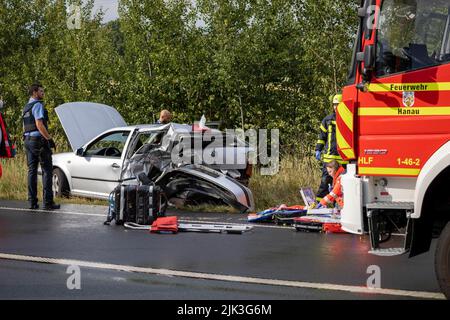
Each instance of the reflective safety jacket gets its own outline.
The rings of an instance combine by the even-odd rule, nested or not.
[[[5,123],[2,115],[0,112],[0,133],[1,137],[0,142],[0,158],[13,158],[15,155],[15,146],[11,143],[7,129],[6,123]]]
[[[336,202],[341,208],[344,206],[343,195],[341,181],[341,176],[345,171],[344,167],[340,167],[333,178],[333,188],[331,192],[320,201],[320,202],[323,206],[327,206],[328,204],[332,204]]]
[[[337,149],[336,134],[336,115],[337,114],[333,113],[324,118],[320,126],[320,131],[319,138],[316,145],[316,151],[319,151],[323,153],[323,162],[328,163],[335,160],[341,164],[346,164],[349,162],[343,160],[339,154]]]

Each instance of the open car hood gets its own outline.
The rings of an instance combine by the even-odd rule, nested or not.
[[[100,134],[105,131],[117,127],[125,127],[127,124],[117,110],[109,106],[101,104],[89,102],[74,102],[64,104],[56,108],[55,110],[65,132],[73,151],[75,151]]]

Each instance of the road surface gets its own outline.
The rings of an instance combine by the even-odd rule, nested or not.
[[[243,235],[188,233],[180,233],[176,235],[157,235],[142,231],[125,230],[118,226],[104,226],[106,207],[66,205],[59,212],[27,211],[25,203],[10,201],[0,201],[0,299],[106,299],[229,300],[368,299],[442,299],[432,266],[435,243],[429,253],[410,259],[406,256],[385,258],[368,255],[369,241],[367,237],[342,234],[321,234],[297,232],[293,228],[270,225],[256,225],[252,231]],[[195,213],[189,212],[169,211],[168,215],[177,215],[181,221],[238,223],[246,223],[246,216],[234,214]],[[74,273],[66,273],[71,265],[79,265],[81,290],[69,290],[67,284]],[[372,265],[380,271],[381,290],[367,289],[367,283]]]

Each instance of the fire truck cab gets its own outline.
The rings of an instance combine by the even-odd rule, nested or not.
[[[342,229],[355,234],[369,233],[371,241],[371,254],[390,256],[408,253],[412,257],[428,251],[433,237],[440,237],[436,253],[436,270],[439,283],[446,296],[450,297],[450,41],[450,0],[363,0],[358,12],[361,19],[358,33],[355,43],[348,84],[343,91],[343,101],[337,108],[337,141],[340,155],[351,163],[342,179],[344,194],[344,206],[342,212]]]

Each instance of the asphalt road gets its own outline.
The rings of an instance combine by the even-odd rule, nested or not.
[[[414,293],[416,298],[426,298],[428,293],[440,293],[434,273],[433,260],[434,245],[430,253],[411,259],[406,256],[385,258],[368,255],[369,243],[367,237],[338,234],[321,234],[297,232],[292,229],[268,225],[256,226],[253,231],[240,235],[192,233],[180,233],[176,235],[157,235],[142,231],[125,230],[117,226],[104,226],[106,208],[68,205],[57,213],[34,212],[24,209],[26,204],[18,202],[0,201],[0,299],[168,299],[172,300],[201,299],[239,300],[340,299],[411,299],[410,293]],[[168,212],[178,215],[181,220],[187,220],[208,222],[245,223],[246,216],[235,214],[217,214],[178,212]],[[31,261],[42,258],[67,259],[81,262],[81,290],[69,290],[66,283],[71,274],[66,273],[69,264],[62,260],[53,261],[49,264]],[[382,292],[363,290],[369,277],[368,268],[374,265],[380,267]],[[87,264],[93,262],[100,264],[93,267]]]

